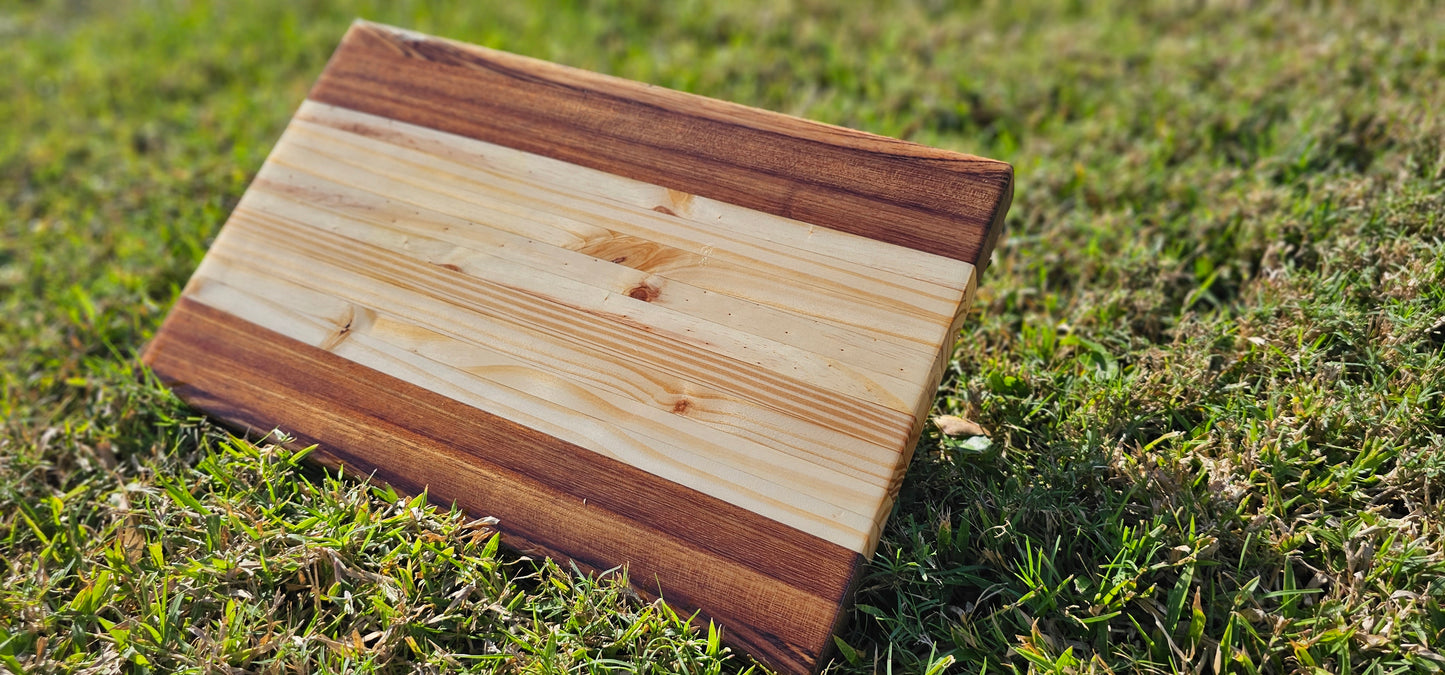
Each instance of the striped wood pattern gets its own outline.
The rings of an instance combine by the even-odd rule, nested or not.
[[[1005,165],[358,22],[354,26],[217,238],[144,358],[190,403],[242,429],[281,429],[304,443],[319,443],[324,460],[499,520],[508,544],[602,569],[626,563],[639,590],[721,622],[730,641],[781,669],[803,673],[818,668],[860,565],[876,545],[975,285],[975,263],[985,260],[1008,201],[1012,173]]]

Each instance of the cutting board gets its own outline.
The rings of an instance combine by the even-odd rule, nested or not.
[[[279,428],[328,464],[498,520],[507,546],[601,570],[625,564],[637,591],[721,624],[728,641],[781,671],[815,672],[888,514],[1012,195],[1009,165],[359,21],[353,25],[225,225],[146,352],[143,359],[182,399],[235,428],[260,434]]]

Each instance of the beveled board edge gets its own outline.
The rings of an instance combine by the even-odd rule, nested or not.
[[[969,262],[983,271],[999,235],[1012,194],[1013,168],[1006,163],[820,123],[364,21],[355,21],[310,93],[310,99],[503,145],[712,199]]]
[[[815,672],[832,646],[832,631],[841,623],[865,559],[860,554],[708,496],[268,330],[182,296],[141,358],[181,399],[252,438],[280,428],[299,446],[319,445],[315,459],[359,477],[371,477],[413,495],[425,490],[440,507],[453,503],[473,513],[496,516],[509,548],[576,562],[582,569],[597,572],[627,560],[630,582],[640,593],[722,624],[726,641],[777,668],[794,672]]]

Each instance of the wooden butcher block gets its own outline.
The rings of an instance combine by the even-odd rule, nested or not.
[[[331,464],[499,521],[505,544],[600,570],[625,564],[638,591],[723,625],[728,641],[785,672],[816,671],[893,502],[975,286],[1001,228],[1013,184],[1008,165],[359,21],[352,27],[229,219],[144,356],[149,366],[187,402],[238,429],[260,433],[279,428]]]

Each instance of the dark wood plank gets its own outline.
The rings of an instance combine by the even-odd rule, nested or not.
[[[580,70],[485,48],[418,35],[360,21],[351,28],[310,94],[311,99],[528,151],[623,176],[827,227],[986,266],[1012,195],[1012,168],[1006,163],[933,148]]]
[[[585,569],[600,570],[628,560],[631,580],[638,589],[685,611],[698,609],[725,627],[728,641],[778,668],[796,672],[815,671],[826,652],[863,560],[859,554],[591,452],[254,325],[197,302],[182,297],[144,356],[147,363],[183,400],[239,428],[263,433],[279,426],[305,444],[320,444],[321,458],[360,476],[370,475],[414,494],[426,489],[434,502],[459,505],[474,514],[497,516],[506,544],[517,549],[575,561]]]

